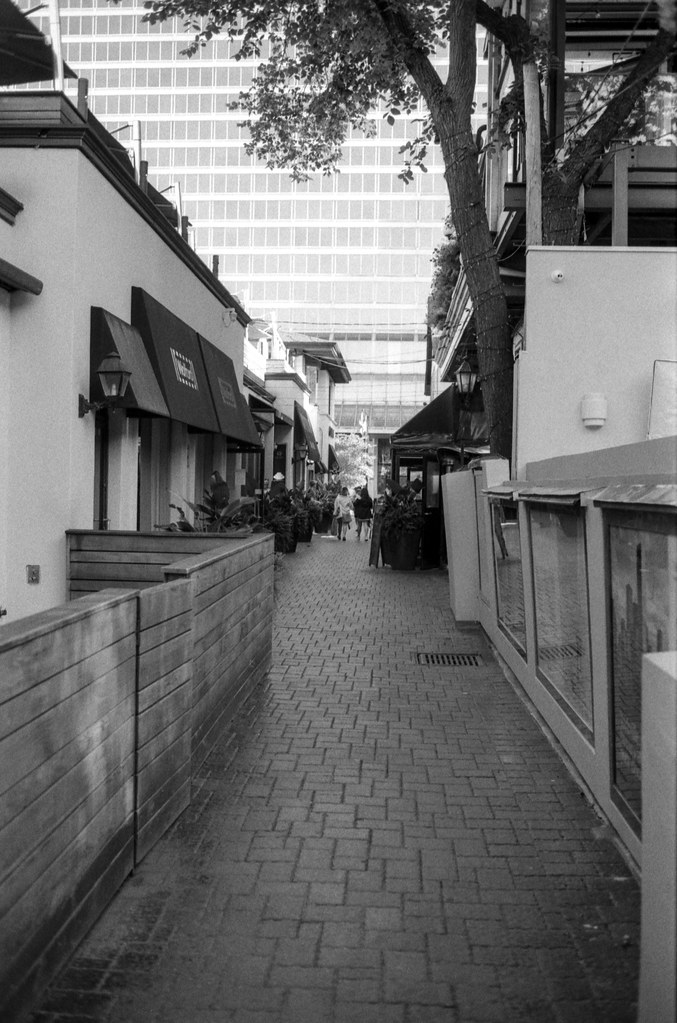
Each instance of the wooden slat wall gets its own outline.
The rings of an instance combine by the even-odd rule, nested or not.
[[[94,921],[133,866],[134,782],[134,738],[137,594],[118,592],[89,598],[9,624],[0,633],[0,931],[0,1019],[10,1019],[43,986]]]
[[[130,544],[130,534],[70,534],[71,551],[131,555],[162,569],[167,581],[130,590],[107,589],[4,627],[0,632],[0,1020],[15,1020],[40,993],[108,903],[129,872],[189,804],[192,773],[198,769],[227,719],[267,670],[272,654],[273,536],[266,533],[225,543],[222,537],[170,537],[154,534]]]
[[[142,533],[123,531],[67,531],[69,598],[74,599],[85,593],[116,587],[144,589],[164,581],[163,567],[187,556],[210,551],[216,548],[241,545],[242,540],[215,534],[198,534],[166,532]]]
[[[229,716],[254,687],[270,665],[272,653],[273,569],[274,536],[259,534],[233,551],[213,557],[211,564],[193,569],[190,562],[172,566],[165,571],[169,579],[185,571],[194,575],[193,729],[192,744],[193,773],[199,768]]]
[[[140,861],[190,802],[191,756],[193,620],[191,579],[182,579],[142,591],[139,595],[139,626],[136,862]]]

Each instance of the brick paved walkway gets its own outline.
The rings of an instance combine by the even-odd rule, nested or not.
[[[367,567],[369,545],[317,537],[285,560],[277,576],[275,662],[269,676],[207,760],[190,808],[129,880],[32,1018],[37,1023],[71,1020],[113,1023],[481,1023],[629,1023],[635,1019],[638,959],[639,888],[575,784],[493,659],[481,633],[454,628],[444,572],[400,573]],[[418,652],[480,653],[483,664],[464,668],[417,664]]]

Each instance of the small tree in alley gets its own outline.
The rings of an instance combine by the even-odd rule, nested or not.
[[[335,447],[336,458],[339,464],[339,478],[341,486],[346,486],[350,489],[366,486],[373,464],[373,459],[369,453],[369,442],[366,433],[350,433],[337,436]]]

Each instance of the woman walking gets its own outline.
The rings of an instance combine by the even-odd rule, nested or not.
[[[338,518],[338,522],[337,539],[345,541],[347,532],[350,526],[353,504],[349,496],[347,487],[343,487],[335,499],[334,510],[334,516]]]
[[[369,494],[366,486],[361,489],[359,494],[354,501],[354,510],[356,522],[357,534],[356,540],[360,542],[362,527],[364,527],[365,540],[369,540],[369,534],[373,510],[373,501]]]

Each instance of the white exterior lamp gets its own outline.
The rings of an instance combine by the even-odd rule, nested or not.
[[[591,429],[598,429],[606,424],[607,416],[607,401],[604,394],[596,392],[582,395],[580,410],[581,418],[585,427]]]

